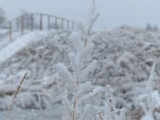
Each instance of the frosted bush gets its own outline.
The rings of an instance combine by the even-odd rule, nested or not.
[[[82,120],[87,119],[86,115],[88,114],[90,108],[91,110],[91,105],[87,104],[84,108],[80,108],[82,107],[82,103],[91,99],[95,96],[96,96],[103,91],[102,87],[93,86],[90,81],[86,81],[89,73],[93,73],[96,67],[96,65],[97,61],[95,60],[91,62],[90,63],[88,66],[85,66],[85,59],[89,57],[93,49],[94,45],[92,42],[88,43],[84,48],[84,45],[78,32],[75,32],[71,34],[70,39],[74,47],[75,51],[76,52],[70,52],[68,55],[72,69],[73,72],[70,72],[64,64],[62,63],[57,64],[57,68],[59,75],[63,80],[64,78],[69,81],[73,90],[72,103],[69,102],[68,97],[68,91],[65,91],[63,98],[64,109],[65,111],[64,119],[69,120],[71,119],[76,120]]]
[[[96,68],[97,62],[96,60],[91,60],[90,56],[93,50],[94,46],[93,40],[97,39],[97,36],[100,34],[95,34],[92,30],[94,23],[98,17],[98,13],[96,12],[95,1],[96,0],[93,0],[93,7],[92,7],[90,12],[89,13],[89,23],[84,28],[81,24],[80,27],[80,32],[73,32],[70,36],[69,38],[74,48],[74,52],[67,53],[70,61],[71,66],[71,70],[68,70],[66,66],[62,63],[58,63],[57,66],[57,70],[61,79],[64,79],[68,81],[72,90],[72,92],[71,101],[69,95],[68,90],[64,91],[63,97],[64,113],[63,120],[87,120],[95,118],[95,114],[91,113],[92,109],[95,109],[96,113],[97,119],[112,120],[124,120],[125,118],[124,110],[121,110],[120,115],[120,117],[117,113],[117,109],[115,107],[115,103],[112,92],[111,91],[111,87],[107,85],[105,90],[103,87],[97,86],[92,85],[90,81],[89,82],[87,76],[91,73],[93,73]],[[107,101],[105,102],[105,106],[102,106],[94,105],[90,102],[96,96],[100,94],[105,91],[106,93],[106,97]]]

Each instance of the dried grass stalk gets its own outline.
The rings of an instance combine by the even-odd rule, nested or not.
[[[12,100],[11,104],[7,112],[7,119],[5,120],[9,120],[9,118],[10,112],[12,108],[17,95],[18,94],[21,87],[27,75],[27,72],[22,79],[19,86],[18,87],[15,94],[13,99]]]

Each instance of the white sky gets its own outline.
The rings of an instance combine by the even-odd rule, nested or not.
[[[148,22],[149,22],[153,25],[155,25],[160,26],[160,0],[96,0],[97,8],[100,13],[100,16],[95,26],[97,28],[109,28],[109,29],[117,27],[125,24],[130,26],[137,27],[145,27]],[[77,20],[79,21],[86,22],[85,21],[87,17],[88,8],[90,8],[92,0],[0,0],[0,7],[2,7],[6,12],[7,18],[11,19],[19,15],[21,10],[26,10],[30,12],[42,13],[46,13],[66,18],[73,20]]]

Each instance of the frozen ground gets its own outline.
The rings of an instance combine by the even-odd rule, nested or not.
[[[51,32],[37,32],[29,34],[23,37],[21,37],[10,43],[10,42],[3,48],[0,51],[1,58],[5,60],[0,62],[0,66],[1,70],[0,75],[0,109],[5,111],[8,105],[9,105],[19,83],[25,72],[29,72],[27,78],[23,84],[22,88],[16,99],[15,104],[15,108],[25,108],[38,109],[47,108],[57,103],[61,103],[61,99],[60,94],[69,86],[65,80],[59,79],[56,73],[55,65],[60,62],[68,63],[67,53],[72,50],[72,46],[69,41],[68,38],[72,31],[56,31]],[[94,74],[95,75],[90,75],[90,78],[94,84],[105,86],[108,83],[112,85],[115,90],[115,94],[118,108],[124,107],[131,111],[131,114],[136,114],[138,118],[142,113],[136,110],[134,101],[139,94],[143,93],[144,88],[150,72],[150,69],[154,61],[158,62],[156,69],[157,78],[154,85],[155,89],[159,90],[160,83],[159,79],[160,73],[160,66],[159,62],[160,52],[160,32],[155,32],[147,31],[135,28],[126,27],[122,27],[111,31],[101,31],[100,36],[96,42],[95,40],[95,48],[92,57],[98,60],[98,66]],[[6,58],[6,53],[1,51],[8,51],[8,46],[12,46],[18,43],[20,46],[15,48],[16,51],[9,50],[9,54]],[[25,42],[21,42],[24,40]]]
[[[15,120],[35,120],[33,119],[40,120],[60,120],[60,119],[62,115],[62,109],[60,108],[54,107],[53,109],[47,110],[17,110],[11,111],[10,115],[10,119]],[[5,111],[0,111],[0,120],[5,120],[6,118],[7,112]]]

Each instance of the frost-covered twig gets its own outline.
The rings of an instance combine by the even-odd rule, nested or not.
[[[95,37],[93,33],[93,28],[94,24],[97,19],[99,15],[99,14],[96,9],[95,0],[93,0],[92,4],[92,8],[91,6],[89,13],[88,14],[88,22],[86,26],[84,28],[82,24],[83,23],[79,23],[79,25],[78,25],[81,33],[82,35],[83,40],[84,38],[84,49],[89,41],[90,43],[90,37],[91,39],[93,35]]]
[[[125,120],[125,116],[126,110],[124,108],[120,110],[118,111],[120,111],[120,115],[119,116],[116,112],[117,110],[115,106],[115,102],[112,92],[111,86],[107,85],[106,88],[106,100],[107,98],[105,105],[105,114],[103,116],[103,120]]]

